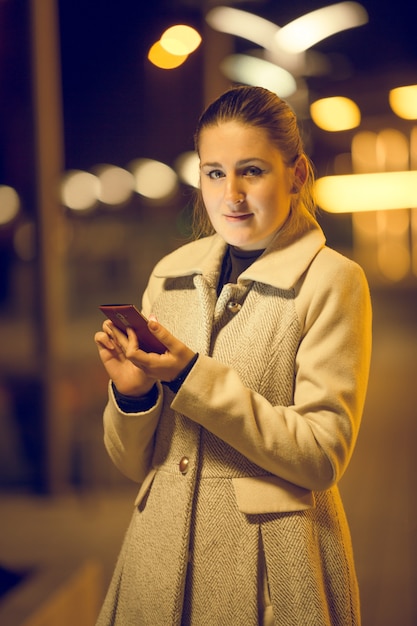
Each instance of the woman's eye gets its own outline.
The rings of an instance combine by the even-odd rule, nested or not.
[[[253,177],[261,175],[263,171],[258,167],[256,166],[249,166],[251,167],[247,167],[244,172],[244,175],[249,177]]]
[[[209,171],[208,174],[207,174],[210,179],[218,179],[222,177],[223,175],[223,173],[219,170],[211,170],[213,171]]]

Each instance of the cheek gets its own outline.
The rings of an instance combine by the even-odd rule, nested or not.
[[[213,187],[209,185],[203,183],[200,188],[201,192],[201,196],[206,209],[209,213],[215,208],[217,201],[219,195]]]

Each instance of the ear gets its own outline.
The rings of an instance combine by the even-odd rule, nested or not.
[[[294,169],[294,173],[293,184],[291,190],[291,194],[299,194],[306,181],[308,176],[308,167],[306,155],[302,154],[298,158],[295,164]]]

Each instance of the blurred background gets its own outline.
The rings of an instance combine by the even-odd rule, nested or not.
[[[406,0],[331,3],[295,0],[286,3],[273,0],[215,2],[208,0],[123,0],[105,3],[98,0],[0,0],[0,623],[6,626],[93,625],[130,515],[136,488],[113,468],[103,449],[101,421],[108,383],[97,357],[93,336],[104,319],[97,306],[105,302],[135,302],[138,306],[150,271],[160,257],[187,241],[196,175],[193,132],[203,107],[233,83],[262,84],[287,99],[298,115],[308,151],[316,167],[319,220],[331,246],[361,263],[367,273],[374,305],[374,349],[368,398],[357,448],[341,487],[353,537],[362,596],[364,626],[416,625],[416,477],[417,320],[417,7]],[[177,25],[185,25],[185,44],[178,33],[166,30]]]

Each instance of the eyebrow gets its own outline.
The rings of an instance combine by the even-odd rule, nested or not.
[[[263,159],[259,157],[250,157],[252,158],[243,159],[237,162],[236,165],[237,167],[241,167],[250,163],[256,162],[265,164],[266,165],[269,163]],[[201,167],[217,167],[221,168],[222,164],[218,162],[204,162],[206,163],[201,163]]]

